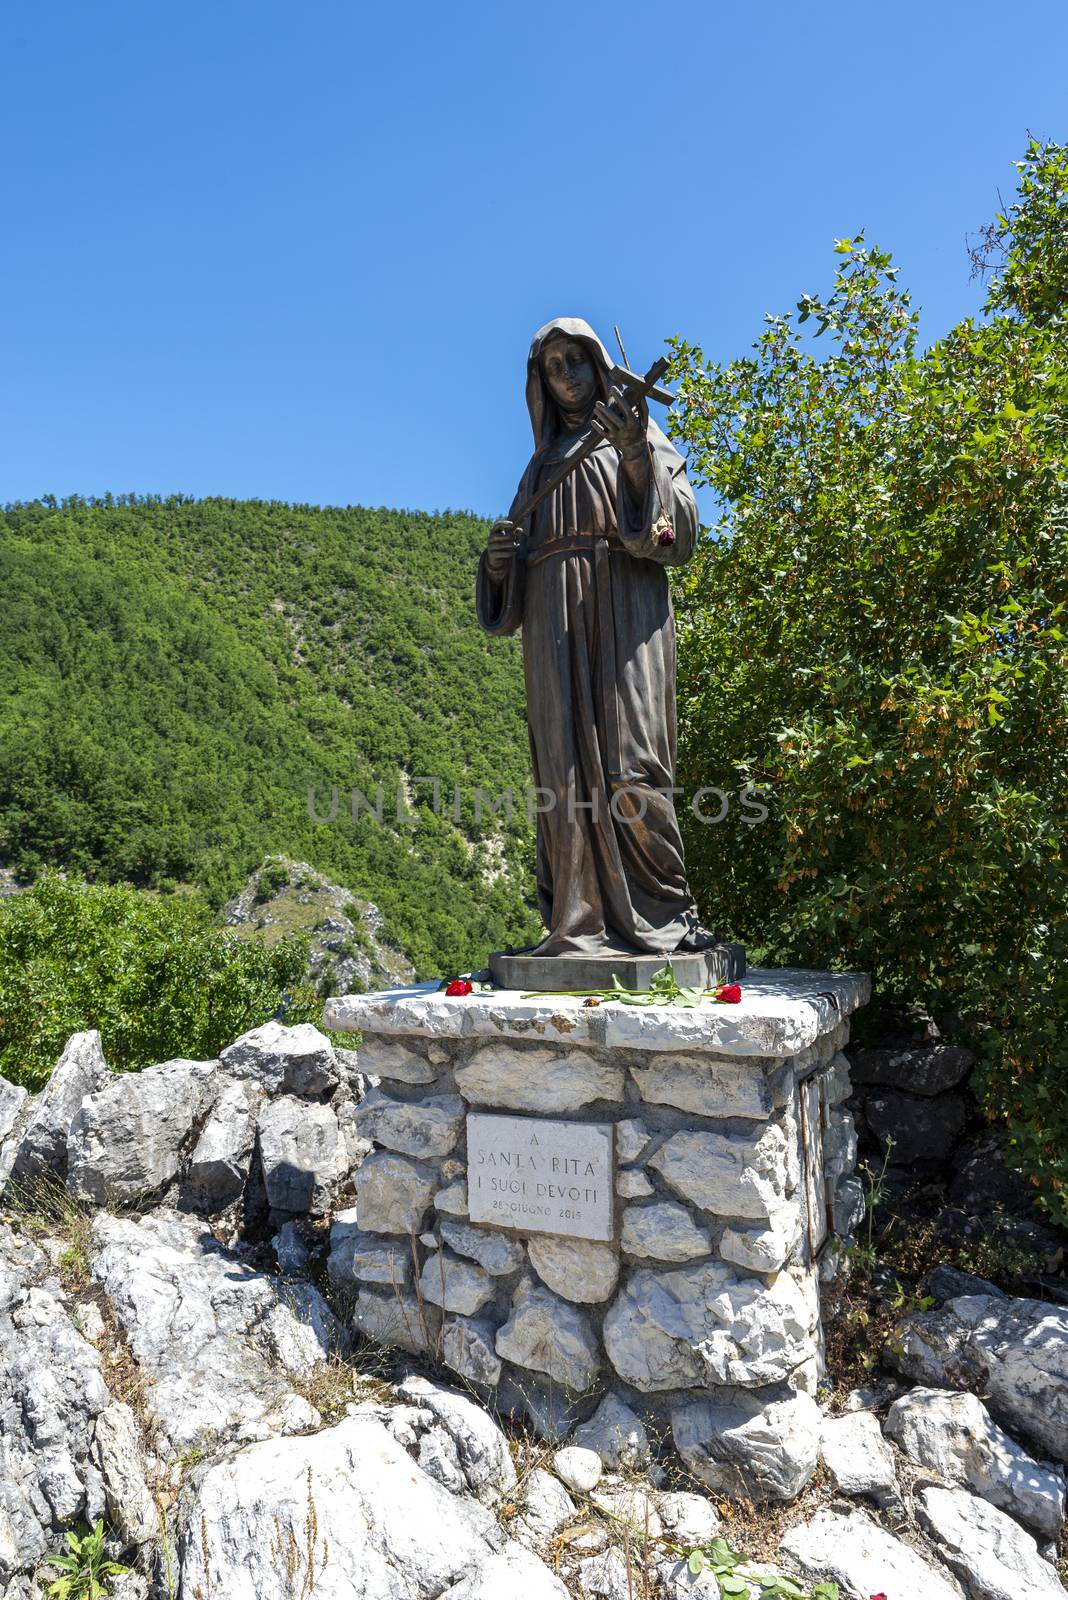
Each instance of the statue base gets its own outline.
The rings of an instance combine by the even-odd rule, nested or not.
[[[744,979],[746,968],[745,950],[741,944],[721,943],[696,952],[677,952],[665,955],[611,952],[595,956],[569,955],[545,956],[497,953],[490,956],[489,969],[494,983],[504,989],[523,992],[571,991],[584,992],[612,988],[614,977],[628,990],[647,991],[652,978],[668,966],[680,986],[710,988]]]

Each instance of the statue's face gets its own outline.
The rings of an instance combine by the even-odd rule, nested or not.
[[[541,368],[544,379],[554,400],[563,408],[571,412],[581,412],[592,406],[597,394],[596,375],[590,358],[582,342],[561,336],[552,337],[541,353]]]

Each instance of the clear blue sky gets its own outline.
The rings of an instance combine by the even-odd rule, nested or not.
[[[834,237],[859,230],[895,251],[931,339],[979,303],[965,254],[965,235],[991,216],[1030,130],[1043,137],[1068,136],[1068,7],[1060,0],[900,0],[897,5],[678,2],[370,3],[345,0],[7,0],[0,9],[0,501],[45,493],[176,492],[501,512],[530,450],[521,379],[528,337],[551,314],[583,314],[609,338],[618,319],[634,364],[646,365],[677,330],[724,358],[746,349],[764,316],[828,284]]]

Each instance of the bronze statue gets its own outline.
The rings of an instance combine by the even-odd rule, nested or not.
[[[535,782],[542,795],[537,831],[537,889],[547,934],[533,956],[584,956],[705,950],[715,941],[700,923],[688,886],[673,794],[676,755],[676,634],[666,569],[690,560],[699,520],[682,458],[649,415],[641,383],[628,384],[587,322],[561,317],[540,328],[529,350],[526,392],[535,445],[508,518],[494,525],[477,574],[479,624],[491,634],[522,634],[529,731]],[[556,477],[560,480],[531,512],[529,502]],[[643,384],[648,393],[658,372],[654,367]]]

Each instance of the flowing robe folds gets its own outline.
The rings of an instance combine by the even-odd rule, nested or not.
[[[666,568],[686,563],[694,549],[698,518],[682,459],[654,422],[649,422],[650,482],[642,504],[635,501],[614,447],[605,440],[537,510],[526,530],[523,551],[503,580],[492,577],[483,555],[477,579],[478,621],[490,634],[522,633],[530,742],[538,797],[536,886],[547,935],[537,954],[594,954],[611,949],[664,953],[708,944],[687,886],[682,845],[672,793],[676,752],[676,654],[674,621]],[[517,490],[514,511],[553,473],[576,434],[565,430],[541,382],[538,354],[546,339],[558,329],[591,345],[603,393],[610,365],[606,351],[586,324],[563,318],[537,335],[528,369],[528,399],[538,447]],[[660,542],[666,523],[674,533],[673,542]]]

